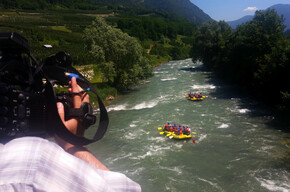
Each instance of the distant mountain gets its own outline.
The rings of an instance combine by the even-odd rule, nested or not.
[[[290,29],[290,4],[277,4],[267,8],[270,9],[274,9],[277,13],[279,16],[283,15],[285,20],[284,23],[286,25],[286,29],[284,30]],[[247,15],[249,16],[245,16],[237,20],[233,21],[228,21],[227,23],[234,29],[239,25],[240,25],[253,19],[254,16],[252,15]]]
[[[249,15],[245,16],[237,20],[231,21],[226,22],[234,29],[239,25],[240,25],[249,21],[253,19],[254,16],[252,15]]]
[[[201,23],[212,20],[212,18],[195,5],[188,0],[144,0],[143,2],[146,7],[152,9],[163,10],[172,13],[174,13],[190,21],[197,23]]]
[[[275,9],[280,17],[283,14],[285,20],[284,23],[286,25],[286,29],[284,30],[290,29],[290,4],[278,4],[273,6],[272,6],[268,9]]]

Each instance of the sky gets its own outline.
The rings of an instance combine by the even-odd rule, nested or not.
[[[231,21],[239,19],[244,16],[249,15],[254,15],[256,10],[262,10],[266,9],[271,6],[277,4],[290,4],[290,0],[190,0],[191,2],[197,6],[207,14],[213,19],[217,21],[223,20],[227,21]]]

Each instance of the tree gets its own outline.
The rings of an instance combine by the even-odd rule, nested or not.
[[[223,77],[235,82],[242,86],[256,96],[270,104],[277,106],[289,115],[290,111],[290,88],[285,83],[290,81],[290,42],[289,38],[285,37],[283,33],[285,27],[283,24],[284,19],[277,14],[274,10],[269,9],[265,11],[257,11],[253,20],[239,26],[234,33],[225,22],[208,22],[202,25],[197,31],[194,37],[194,42],[191,54],[193,60],[201,60],[208,69],[218,72]]]
[[[203,24],[197,31],[195,35],[194,40],[193,46],[191,52],[191,56],[194,61],[199,60],[203,61],[204,65],[209,69],[214,70],[218,70],[226,63],[228,63],[228,52],[230,48],[229,45],[233,36],[233,32],[230,26],[224,21],[217,22],[215,21],[210,21]],[[227,69],[225,68],[223,71]]]
[[[145,52],[139,42],[135,38],[131,37],[127,34],[118,29],[114,28],[106,23],[103,18],[97,17],[90,27],[86,28],[84,32],[84,36],[85,43],[93,56],[94,55],[105,78],[111,84],[119,89],[127,89],[131,86],[137,83],[141,80],[146,78],[152,75],[152,67],[149,62],[149,61],[145,56]]]
[[[265,11],[257,11],[252,21],[238,27],[236,33],[234,44],[232,62],[235,66],[234,72],[238,81],[244,85],[254,89],[258,87],[262,88],[267,89],[266,87],[272,86],[272,83],[266,82],[274,77],[274,75],[278,63],[283,62],[278,60],[285,58],[284,53],[285,46],[285,42],[284,38],[283,33],[285,27],[283,24],[283,17],[280,18],[275,11],[270,9]]]

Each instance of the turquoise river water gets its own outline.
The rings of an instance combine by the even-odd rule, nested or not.
[[[285,163],[278,158],[283,154],[288,146],[282,145],[281,141],[289,138],[289,133],[285,133],[276,125],[272,123],[275,119],[270,112],[262,108],[258,102],[240,93],[232,87],[216,79],[211,73],[203,71],[200,63],[193,63],[190,59],[179,61],[173,61],[155,68],[154,76],[130,92],[117,98],[107,109],[109,113],[110,121],[109,129],[102,140],[89,146],[93,153],[107,166],[112,170],[123,173],[141,185],[143,192],[163,192],[167,191],[174,192],[258,192],[277,191],[286,192],[290,191],[290,172]],[[194,136],[195,144],[190,140],[174,140],[160,134],[157,128],[168,122],[190,126],[192,132],[197,132]],[[185,94],[191,91],[201,92],[206,97],[205,101],[199,102],[190,101],[185,98]]]

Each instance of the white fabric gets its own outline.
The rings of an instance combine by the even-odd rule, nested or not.
[[[34,191],[41,192],[89,192],[122,191],[126,192],[131,191],[141,191],[141,186],[130,179],[123,174],[115,172],[99,170],[95,168],[83,161],[67,153],[60,147],[56,144],[45,139],[34,137],[23,137],[12,140],[4,145],[0,143],[0,192],[13,192],[17,191],[22,192],[30,192]]]

